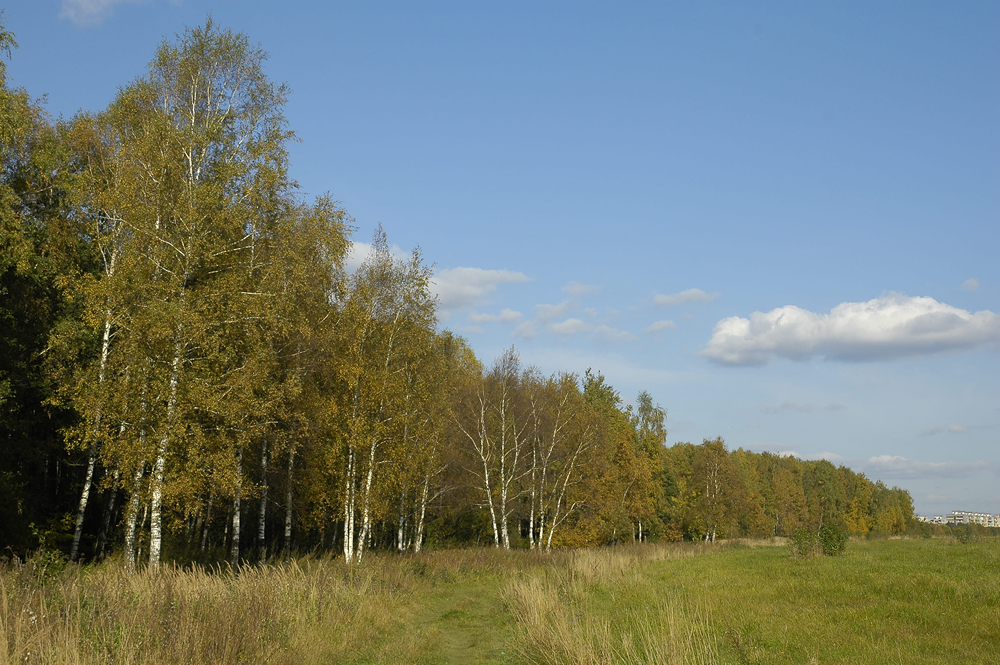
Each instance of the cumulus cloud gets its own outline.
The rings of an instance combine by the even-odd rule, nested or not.
[[[844,405],[837,403],[832,403],[825,405],[818,406],[810,404],[805,404],[787,400],[777,404],[768,404],[760,407],[760,411],[764,413],[778,413],[790,411],[802,413],[812,413],[818,411],[837,411],[847,409]]]
[[[569,299],[560,303],[554,305],[550,304],[539,304],[535,306],[535,310],[536,318],[541,322],[547,322],[563,316],[573,309],[572,303]]]
[[[511,336],[527,339],[532,339],[537,335],[538,329],[537,324],[533,321],[524,321],[511,331]]]
[[[987,344],[1000,345],[1000,316],[987,310],[974,313],[939,302],[929,297],[911,297],[895,293],[861,303],[841,303],[828,314],[817,314],[792,305],[778,308],[766,313],[755,312],[749,318],[731,317],[719,321],[702,355],[716,362],[733,365],[762,365],[779,358],[802,360],[815,356],[842,361],[875,361],[975,348]]]
[[[112,11],[115,6],[125,4],[135,4],[138,0],[63,0],[59,16],[68,19],[80,27],[100,24]]]
[[[577,318],[570,318],[558,323],[551,324],[548,329],[554,333],[560,335],[573,335],[589,331],[593,327]]]
[[[443,310],[453,310],[473,306],[482,302],[502,284],[521,283],[530,281],[528,276],[516,271],[460,267],[437,271],[431,279],[431,291],[438,297],[439,307]]]
[[[604,325],[599,325],[592,330],[591,337],[596,340],[601,342],[610,343],[628,342],[635,341],[637,338],[629,332]]]
[[[976,278],[970,278],[963,283],[962,288],[968,291],[973,291],[977,290],[980,286],[980,281]]]
[[[498,314],[491,314],[475,312],[470,313],[468,319],[473,323],[481,323],[502,322],[509,323],[519,321],[524,318],[521,312],[513,310],[509,308],[505,308]]]
[[[693,288],[672,294],[658,294],[654,296],[654,304],[664,306],[673,306],[687,303],[698,302],[711,302],[718,298],[721,294],[717,292],[709,293],[697,288]]]
[[[370,242],[353,241],[345,259],[344,267],[347,272],[352,273],[359,269],[365,260],[371,253],[373,246]],[[405,261],[410,259],[410,254],[401,249],[398,245],[392,245],[389,250],[392,257],[397,260],[401,260]]]
[[[673,321],[669,320],[661,320],[653,323],[646,328],[646,332],[655,332],[665,330],[673,329],[677,328],[677,324]]]
[[[630,333],[605,325],[593,325],[576,318],[570,318],[560,322],[551,324],[546,328],[552,333],[562,336],[568,336],[587,333],[592,340],[607,343],[629,342],[637,339]]]
[[[601,289],[597,286],[584,284],[577,281],[570,281],[561,289],[572,297],[580,297],[599,293]]]

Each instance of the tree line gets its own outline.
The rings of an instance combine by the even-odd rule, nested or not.
[[[644,392],[629,406],[599,372],[545,374],[523,365],[513,347],[488,365],[478,359],[464,340],[439,326],[428,268],[418,251],[397,259],[380,229],[362,266],[346,270],[354,221],[330,196],[304,201],[289,174],[287,144],[293,137],[282,112],[288,91],[263,74],[264,51],[210,21],[159,47],[145,75],[122,88],[107,109],[53,122],[26,90],[10,87],[0,63],[0,543],[15,553],[39,546],[64,550],[71,559],[97,559],[117,551],[129,568],[163,561],[258,561],[306,550],[334,551],[358,563],[371,548],[418,552],[426,544],[545,548],[654,539],[706,539],[782,535],[835,522],[854,534],[901,532],[913,521],[909,494],[830,463],[727,449],[721,439],[666,447],[665,411]],[[10,57],[15,38],[0,26],[0,48]]]

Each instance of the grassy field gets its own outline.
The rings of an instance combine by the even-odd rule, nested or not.
[[[344,567],[339,561],[304,559],[288,566],[249,568],[237,575],[175,569],[129,576],[115,563],[86,568],[70,567],[43,557],[0,568],[0,663],[723,663],[1000,663],[1000,538],[961,543],[947,539],[852,542],[844,556],[793,560],[785,547],[761,543],[647,545],[543,554],[478,550],[428,552],[417,557],[374,556],[359,568]]]

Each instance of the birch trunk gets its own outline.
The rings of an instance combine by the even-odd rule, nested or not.
[[[176,336],[174,357],[171,366],[171,371],[166,419],[166,428],[160,439],[153,470],[150,509],[151,514],[150,533],[149,563],[151,568],[158,568],[160,561],[162,540],[161,517],[161,506],[165,465],[165,459],[171,431],[175,423],[177,406],[177,398],[182,350],[181,334],[183,329],[182,325],[178,325]]]
[[[401,553],[406,549],[405,537],[406,519],[406,499],[407,493],[404,487],[400,495],[399,511],[398,515],[397,532],[397,551]]]
[[[89,452],[87,469],[78,507],[73,539],[70,554],[70,561],[77,560],[86,508],[88,504],[97,458],[102,409],[99,405],[95,414],[93,427],[91,433],[93,438]],[[102,347],[98,371],[98,388],[99,394],[104,385],[110,345],[111,319],[111,311],[106,312],[102,341]],[[103,395],[99,395],[99,400],[103,399]]]
[[[237,447],[237,472],[234,503],[234,509],[232,521],[231,565],[234,569],[238,568],[240,563],[241,509],[242,477],[242,447]]]
[[[136,556],[135,541],[140,502],[141,481],[144,474],[144,462],[140,461],[137,466],[133,478],[132,488],[126,517],[125,548],[126,569],[130,572],[135,572],[136,564]]]
[[[425,476],[421,497],[419,517],[414,540],[414,552],[419,553],[422,547],[422,544],[429,488],[430,473],[428,472]]]
[[[290,559],[291,553],[292,520],[293,516],[293,477],[295,453],[295,445],[294,441],[290,447],[287,473],[286,506],[284,530],[284,544],[283,549],[286,563]]]
[[[257,540],[259,561],[264,561],[266,558],[266,543],[265,539],[266,519],[266,510],[268,490],[267,474],[268,468],[268,452],[266,438],[262,443],[262,455],[261,459],[262,475],[262,488],[260,501]]]
[[[113,482],[110,491],[110,495],[104,511],[101,528],[99,532],[95,555],[96,560],[102,560],[107,537],[107,534],[114,511],[116,502],[120,475],[120,471],[116,468],[113,475]]]
[[[353,446],[349,446],[348,455],[347,471],[345,475],[344,498],[344,510],[343,545],[345,561],[352,562],[354,555],[354,502],[355,472],[354,465],[355,455]]]
[[[356,562],[360,565],[366,545],[371,533],[371,491],[377,446],[377,441],[373,439],[370,444],[369,449],[369,462],[366,477],[362,509],[362,528],[359,537],[356,552]]]
[[[206,512],[206,517],[203,526],[200,547],[201,554],[205,554],[208,536],[211,527],[212,511],[214,499],[214,491],[210,490]]]

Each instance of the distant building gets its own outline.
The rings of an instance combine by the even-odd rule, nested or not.
[[[1000,515],[993,515],[988,513],[984,513],[963,511],[952,511],[945,519],[945,524],[952,525],[977,524],[988,527],[1000,527]],[[942,518],[937,517],[935,520]]]

